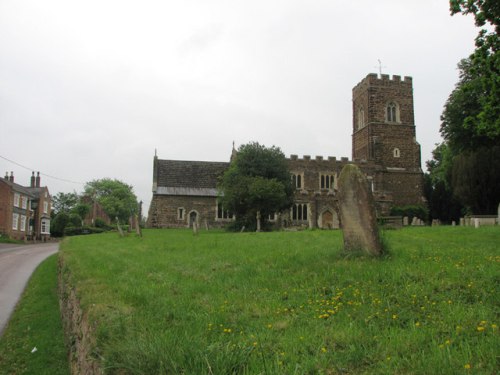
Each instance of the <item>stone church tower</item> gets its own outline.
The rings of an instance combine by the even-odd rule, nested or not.
[[[379,78],[376,74],[370,74],[353,88],[353,117],[352,158],[356,161],[364,160],[383,167],[383,172],[375,182],[378,190],[392,191],[396,205],[415,204],[421,201],[423,187],[420,146],[416,140],[416,134],[414,116],[412,77],[406,77],[402,80],[400,76],[395,75],[391,78],[387,75],[383,75]]]

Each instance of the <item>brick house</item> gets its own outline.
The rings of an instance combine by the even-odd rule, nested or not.
[[[316,157],[292,155],[287,159],[292,180],[296,189],[294,205],[287,211],[271,219],[277,220],[281,225],[317,228],[339,228],[338,201],[336,194],[338,177],[345,164],[352,163],[358,165],[367,177],[375,199],[378,216],[387,216],[393,206],[416,205],[426,204],[423,195],[423,173],[421,167],[420,146],[416,140],[414,117],[412,78],[396,76],[369,74],[352,91],[353,112],[352,133],[352,159],[331,157]],[[148,227],[189,227],[195,219],[202,226],[221,226],[233,219],[217,203],[217,180],[230,163],[216,162],[161,160],[155,155],[153,163],[153,194],[147,222]]]
[[[51,198],[47,186],[40,186],[40,178],[39,171],[36,177],[33,172],[29,186],[23,186],[14,182],[14,176],[12,171],[10,176],[6,173],[4,178],[0,180],[0,234],[5,235],[11,238],[21,240],[31,240],[33,239],[46,241],[50,236],[50,226]]]

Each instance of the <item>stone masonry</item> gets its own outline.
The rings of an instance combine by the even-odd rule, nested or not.
[[[420,146],[416,140],[416,131],[414,119],[412,77],[393,76],[369,74],[353,88],[352,161],[347,158],[302,156],[291,155],[288,162],[292,180],[296,188],[295,203],[289,210],[270,220],[282,220],[281,225],[317,228],[340,228],[340,224],[337,191],[338,177],[345,164],[356,164],[366,177],[376,205],[377,215],[386,217],[393,206],[426,204],[423,198],[423,174],[421,169]],[[148,226],[153,227],[189,227],[195,219],[200,227],[222,227],[233,219],[217,202],[217,180],[230,163],[216,162],[162,160],[155,155],[153,169],[153,195],[148,217]]]

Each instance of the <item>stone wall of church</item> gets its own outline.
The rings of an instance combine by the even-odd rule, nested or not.
[[[204,228],[208,225],[209,228],[221,228],[231,220],[223,219],[217,219],[217,213],[216,198],[212,197],[178,196],[166,195],[154,195],[149,210],[147,226],[153,228],[183,228],[190,227],[194,216],[196,217],[200,228]]]
[[[392,206],[417,205],[421,204],[425,205],[423,198],[423,182],[424,184],[423,174],[418,172],[394,171],[388,171],[383,174],[384,190],[392,192],[393,200]]]

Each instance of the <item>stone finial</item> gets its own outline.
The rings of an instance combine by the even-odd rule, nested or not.
[[[338,195],[341,221],[343,230],[344,248],[345,252],[351,252],[362,251],[368,254],[377,256],[382,254],[383,247],[379,237],[374,200],[371,192],[368,188],[367,180],[365,176],[357,166],[353,164],[346,164],[342,170],[339,177],[339,190]]]

